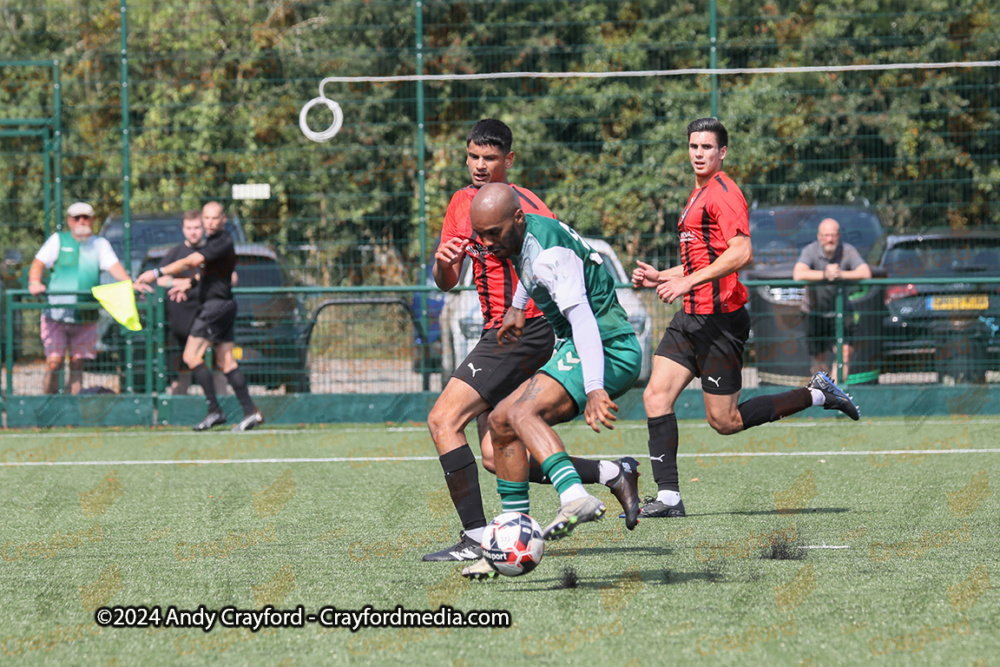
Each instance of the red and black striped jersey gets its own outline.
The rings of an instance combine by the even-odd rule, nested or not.
[[[518,284],[517,274],[510,260],[501,261],[491,254],[483,254],[470,258],[473,263],[474,276],[481,304],[486,329],[498,327],[511,303],[514,292]],[[470,212],[472,200],[478,191],[477,187],[470,185],[454,193],[447,208],[441,234],[441,243],[457,237],[476,242],[477,237],[472,228]],[[525,188],[511,185],[519,197],[521,206],[525,214],[536,214],[556,218],[536,194]],[[529,301],[525,311],[527,319],[543,315],[533,301]]]
[[[686,276],[711,264],[729,247],[728,242],[739,233],[749,236],[748,208],[741,189],[721,170],[711,177],[707,185],[693,190],[678,223],[681,259]],[[684,310],[690,314],[716,314],[736,311],[748,301],[747,288],[739,281],[738,273],[734,273],[697,286],[684,297]]]

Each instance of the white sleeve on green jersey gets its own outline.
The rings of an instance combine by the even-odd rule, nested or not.
[[[586,291],[583,260],[567,247],[555,246],[544,250],[531,262],[536,283],[548,291],[559,310],[564,316],[570,307],[582,303],[589,304]]]
[[[572,327],[574,345],[580,358],[586,392],[604,388],[604,362],[603,345],[597,321],[592,309],[586,292],[583,260],[571,250],[563,247],[556,246],[543,250],[531,265],[538,285],[543,287],[548,291],[556,305]]]
[[[523,282],[519,281],[519,282],[512,299],[511,306],[518,309],[523,310],[525,309],[530,299],[530,297]]]

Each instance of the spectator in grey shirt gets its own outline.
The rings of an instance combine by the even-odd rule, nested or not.
[[[836,299],[837,287],[830,283],[838,281],[871,279],[871,269],[854,246],[841,242],[839,223],[830,217],[820,222],[816,241],[804,247],[793,270],[793,280],[808,281],[824,284],[807,288],[802,308],[807,314],[807,343],[812,362],[811,373],[831,368],[830,376],[837,380],[838,369],[835,355],[831,367],[826,364],[836,342]],[[849,359],[853,349],[851,342],[854,336],[854,314],[850,307],[849,302],[845,301],[843,360],[843,379],[847,379]]]

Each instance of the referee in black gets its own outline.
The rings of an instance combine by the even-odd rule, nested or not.
[[[245,376],[233,357],[235,323],[237,306],[232,294],[232,277],[236,264],[236,255],[232,238],[224,228],[226,218],[221,203],[211,201],[202,208],[202,217],[206,233],[205,245],[189,255],[165,266],[144,272],[134,282],[150,284],[162,275],[173,276],[191,268],[201,267],[201,279],[198,284],[200,308],[192,324],[182,358],[204,391],[208,408],[208,415],[194,427],[194,431],[204,431],[226,422],[226,417],[217,401],[211,372],[204,363],[204,356],[209,346],[213,347],[215,356],[243,409],[244,417],[233,429],[234,433],[252,429],[264,421],[250,397]]]

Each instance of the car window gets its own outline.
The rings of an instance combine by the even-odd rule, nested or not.
[[[789,209],[751,211],[749,218],[753,251],[757,265],[767,265],[795,261],[805,246],[816,240],[819,222],[831,216],[840,223],[842,241],[856,247],[863,258],[869,257],[873,247],[883,235],[882,226],[877,216],[870,211],[862,209],[824,209],[797,208]]]
[[[610,276],[612,277],[616,284],[620,282],[625,282],[625,278],[617,274],[615,264],[611,257],[604,253],[597,253],[600,255],[603,261],[602,265]]]
[[[265,287],[281,287],[284,283],[281,268],[273,259],[257,256],[239,255],[236,270],[238,277],[237,286],[242,288]]]
[[[890,276],[946,276],[958,273],[1000,273],[1000,239],[945,238],[906,242],[894,246],[887,251],[883,264]]]

